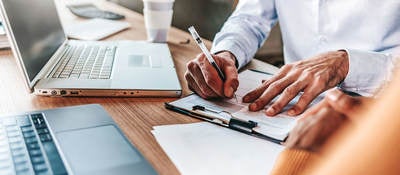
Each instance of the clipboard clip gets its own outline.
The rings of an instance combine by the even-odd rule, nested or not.
[[[202,115],[212,120],[217,120],[225,124],[230,128],[242,132],[249,133],[249,134],[253,133],[253,128],[257,127],[258,123],[250,120],[246,121],[235,117],[229,112],[227,111],[217,111],[200,105],[196,105],[192,107],[193,112],[194,111],[199,111],[208,112],[216,114],[217,115]]]

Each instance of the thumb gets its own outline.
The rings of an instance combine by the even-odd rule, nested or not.
[[[351,116],[355,111],[355,110],[359,109],[359,106],[361,106],[361,99],[357,97],[353,97],[346,94],[337,89],[336,89],[328,91],[326,97],[327,101],[329,104],[334,110],[344,114],[348,117],[352,117]]]

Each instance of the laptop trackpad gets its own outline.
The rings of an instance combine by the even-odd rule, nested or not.
[[[91,174],[95,175],[102,174],[128,174],[138,170],[134,168],[142,161],[142,157],[136,152],[113,125],[108,125],[99,127],[70,131],[61,132],[56,134],[62,151],[68,162],[74,174]]]

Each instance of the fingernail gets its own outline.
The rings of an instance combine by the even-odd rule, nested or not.
[[[333,90],[329,92],[328,91],[327,95],[326,95],[329,100],[334,101],[334,102],[338,100],[341,95],[341,92],[338,90]]]
[[[296,114],[296,111],[292,109],[288,111],[288,115],[291,115],[292,116]]]
[[[255,103],[253,103],[249,105],[249,109],[252,111],[256,110],[257,108],[257,104]]]
[[[269,115],[274,115],[275,113],[275,109],[271,107],[267,109],[266,113]]]
[[[234,90],[232,87],[229,87],[226,92],[225,95],[228,97],[232,97]]]

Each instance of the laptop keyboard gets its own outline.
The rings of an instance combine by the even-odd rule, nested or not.
[[[52,78],[64,78],[87,79],[110,79],[116,48],[116,46],[97,46],[75,45],[67,45],[67,47],[62,55],[62,57],[51,75]]]
[[[30,114],[32,115],[14,117],[0,118],[0,174],[3,175],[14,174],[18,175],[29,174],[45,175],[50,174],[67,174],[66,170],[57,150],[43,116],[42,114]]]

